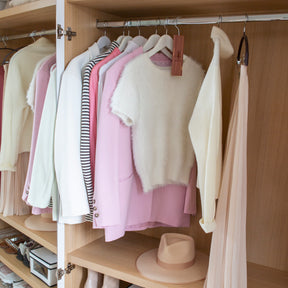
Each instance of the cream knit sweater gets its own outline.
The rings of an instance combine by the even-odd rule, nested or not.
[[[189,181],[189,176],[194,160],[194,154],[188,131],[188,125],[204,75],[204,73],[200,65],[188,57],[184,56],[183,72],[183,76],[171,76],[171,67],[160,67],[155,65],[145,53],[128,63],[125,68],[113,95],[111,104],[112,112],[120,117],[127,126],[132,126],[133,138],[133,151],[136,169],[141,179],[144,192],[147,192],[157,187],[169,184],[180,184],[187,185]]]
[[[232,46],[226,34],[220,28],[213,27],[211,34],[214,44],[214,54],[200,91],[198,97],[189,125],[189,130],[191,139],[196,156],[198,172],[197,185],[200,191],[202,210],[202,217],[200,220],[200,225],[206,233],[211,232],[216,228],[215,218],[215,201],[218,197],[220,187],[222,164],[222,96],[221,85],[220,62],[220,58],[226,58],[231,57],[234,51]]]
[[[45,38],[41,38],[30,45],[25,47],[19,51],[11,58],[9,66],[5,90],[5,100],[3,104],[2,134],[2,138],[0,158],[0,170],[6,170],[15,171],[17,162],[18,154],[24,152],[29,152],[32,134],[33,118],[33,114],[26,101],[26,94],[33,76],[33,73],[38,61],[48,55],[55,53],[55,44]]]

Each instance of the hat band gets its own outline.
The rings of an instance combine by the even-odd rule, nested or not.
[[[157,256],[157,264],[163,268],[169,270],[180,270],[188,268],[192,266],[195,262],[195,258],[190,261],[185,263],[171,264],[161,261]]]

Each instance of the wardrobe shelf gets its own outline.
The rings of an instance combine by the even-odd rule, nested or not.
[[[34,288],[47,288],[47,285],[35,276],[34,275],[30,273],[30,269],[23,264],[22,262],[17,259],[15,254],[8,254],[3,251],[3,249],[0,249],[0,261],[12,270],[21,278]]]
[[[121,0],[117,1],[111,0],[69,0],[70,3],[91,7],[93,7],[101,11],[124,17],[130,17],[153,16],[157,16],[202,15],[208,16],[209,15],[218,15],[239,14],[240,10],[241,14],[264,13],[280,13],[288,11],[288,1],[278,0],[271,1],[245,0],[193,0],[189,1],[185,0],[157,0],[159,1],[151,0],[136,1],[126,0]]]
[[[144,278],[137,270],[135,265],[137,257],[142,253],[150,249],[158,247],[159,243],[159,239],[146,236],[138,233],[129,232],[122,238],[112,242],[105,242],[104,238],[101,238],[79,249],[72,252],[68,257],[70,262],[74,264],[100,272],[128,282],[133,283],[142,287],[153,288],[203,288],[203,281],[181,285],[167,284],[154,281]]]
[[[138,233],[129,232],[122,238],[112,242],[105,242],[104,238],[101,238],[81,248],[72,252],[68,257],[70,262],[77,265],[97,271],[146,288],[203,288],[204,281],[200,281],[193,283],[178,285],[166,284],[150,280],[145,278],[138,273],[135,265],[137,257],[142,253],[150,249],[158,247],[159,243],[159,239],[146,236]],[[248,288],[287,288],[288,278],[288,273],[252,263],[248,263]]]
[[[37,27],[37,31],[41,31],[41,29],[55,28],[56,24],[56,0],[40,0],[28,3],[6,9],[0,11],[0,37],[2,33],[6,35],[12,34],[25,33],[23,32],[29,33],[35,30],[35,27]]]
[[[57,232],[51,232],[35,231],[27,228],[24,223],[26,218],[27,218],[31,215],[17,216],[10,216],[4,217],[3,214],[0,214],[0,219],[16,229],[32,239],[37,242],[51,251],[55,253],[57,253]]]

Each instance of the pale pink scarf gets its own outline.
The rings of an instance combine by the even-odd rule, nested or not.
[[[247,288],[246,237],[246,217],[247,195],[247,129],[248,107],[248,83],[247,66],[241,64],[240,73],[239,86],[236,93],[233,110],[229,126],[224,161],[222,181],[216,216],[217,227],[213,234],[211,246],[209,265],[207,277],[204,287],[209,288]]]

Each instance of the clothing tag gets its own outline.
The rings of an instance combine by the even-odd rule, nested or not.
[[[173,44],[173,55],[172,62],[171,75],[174,76],[182,76],[183,55],[184,49],[184,36],[182,35],[174,35]]]

